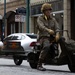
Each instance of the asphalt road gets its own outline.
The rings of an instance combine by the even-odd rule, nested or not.
[[[13,61],[14,60],[8,59],[6,59],[0,58],[0,75],[75,75],[75,73],[71,73],[69,70],[67,65],[61,66],[56,66],[44,65],[44,67],[48,70],[44,71],[39,71],[35,69],[33,69],[30,67],[28,62],[24,60],[22,64],[23,65],[17,66],[15,65]]]

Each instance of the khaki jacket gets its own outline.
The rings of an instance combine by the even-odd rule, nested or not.
[[[56,18],[51,17],[48,19],[43,15],[42,15],[38,17],[37,20],[37,26],[39,33],[38,32],[39,36],[39,37],[44,36],[50,36],[50,35],[46,30],[45,28],[51,29],[55,31],[60,29],[59,26],[59,25],[55,19]]]

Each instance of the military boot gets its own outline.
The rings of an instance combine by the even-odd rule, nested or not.
[[[43,71],[47,71],[45,70],[47,69],[43,68],[42,64],[42,61],[43,60],[39,59],[37,67],[37,70]]]

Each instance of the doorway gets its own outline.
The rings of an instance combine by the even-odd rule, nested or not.
[[[71,2],[70,1],[71,5],[71,39],[75,40],[75,0],[70,0]]]

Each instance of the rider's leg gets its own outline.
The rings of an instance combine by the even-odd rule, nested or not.
[[[45,39],[43,42],[43,47],[40,54],[38,63],[37,68],[38,70],[45,71],[47,69],[43,68],[42,64],[47,54],[49,49],[50,49],[49,46],[50,48],[50,43],[48,39]]]

